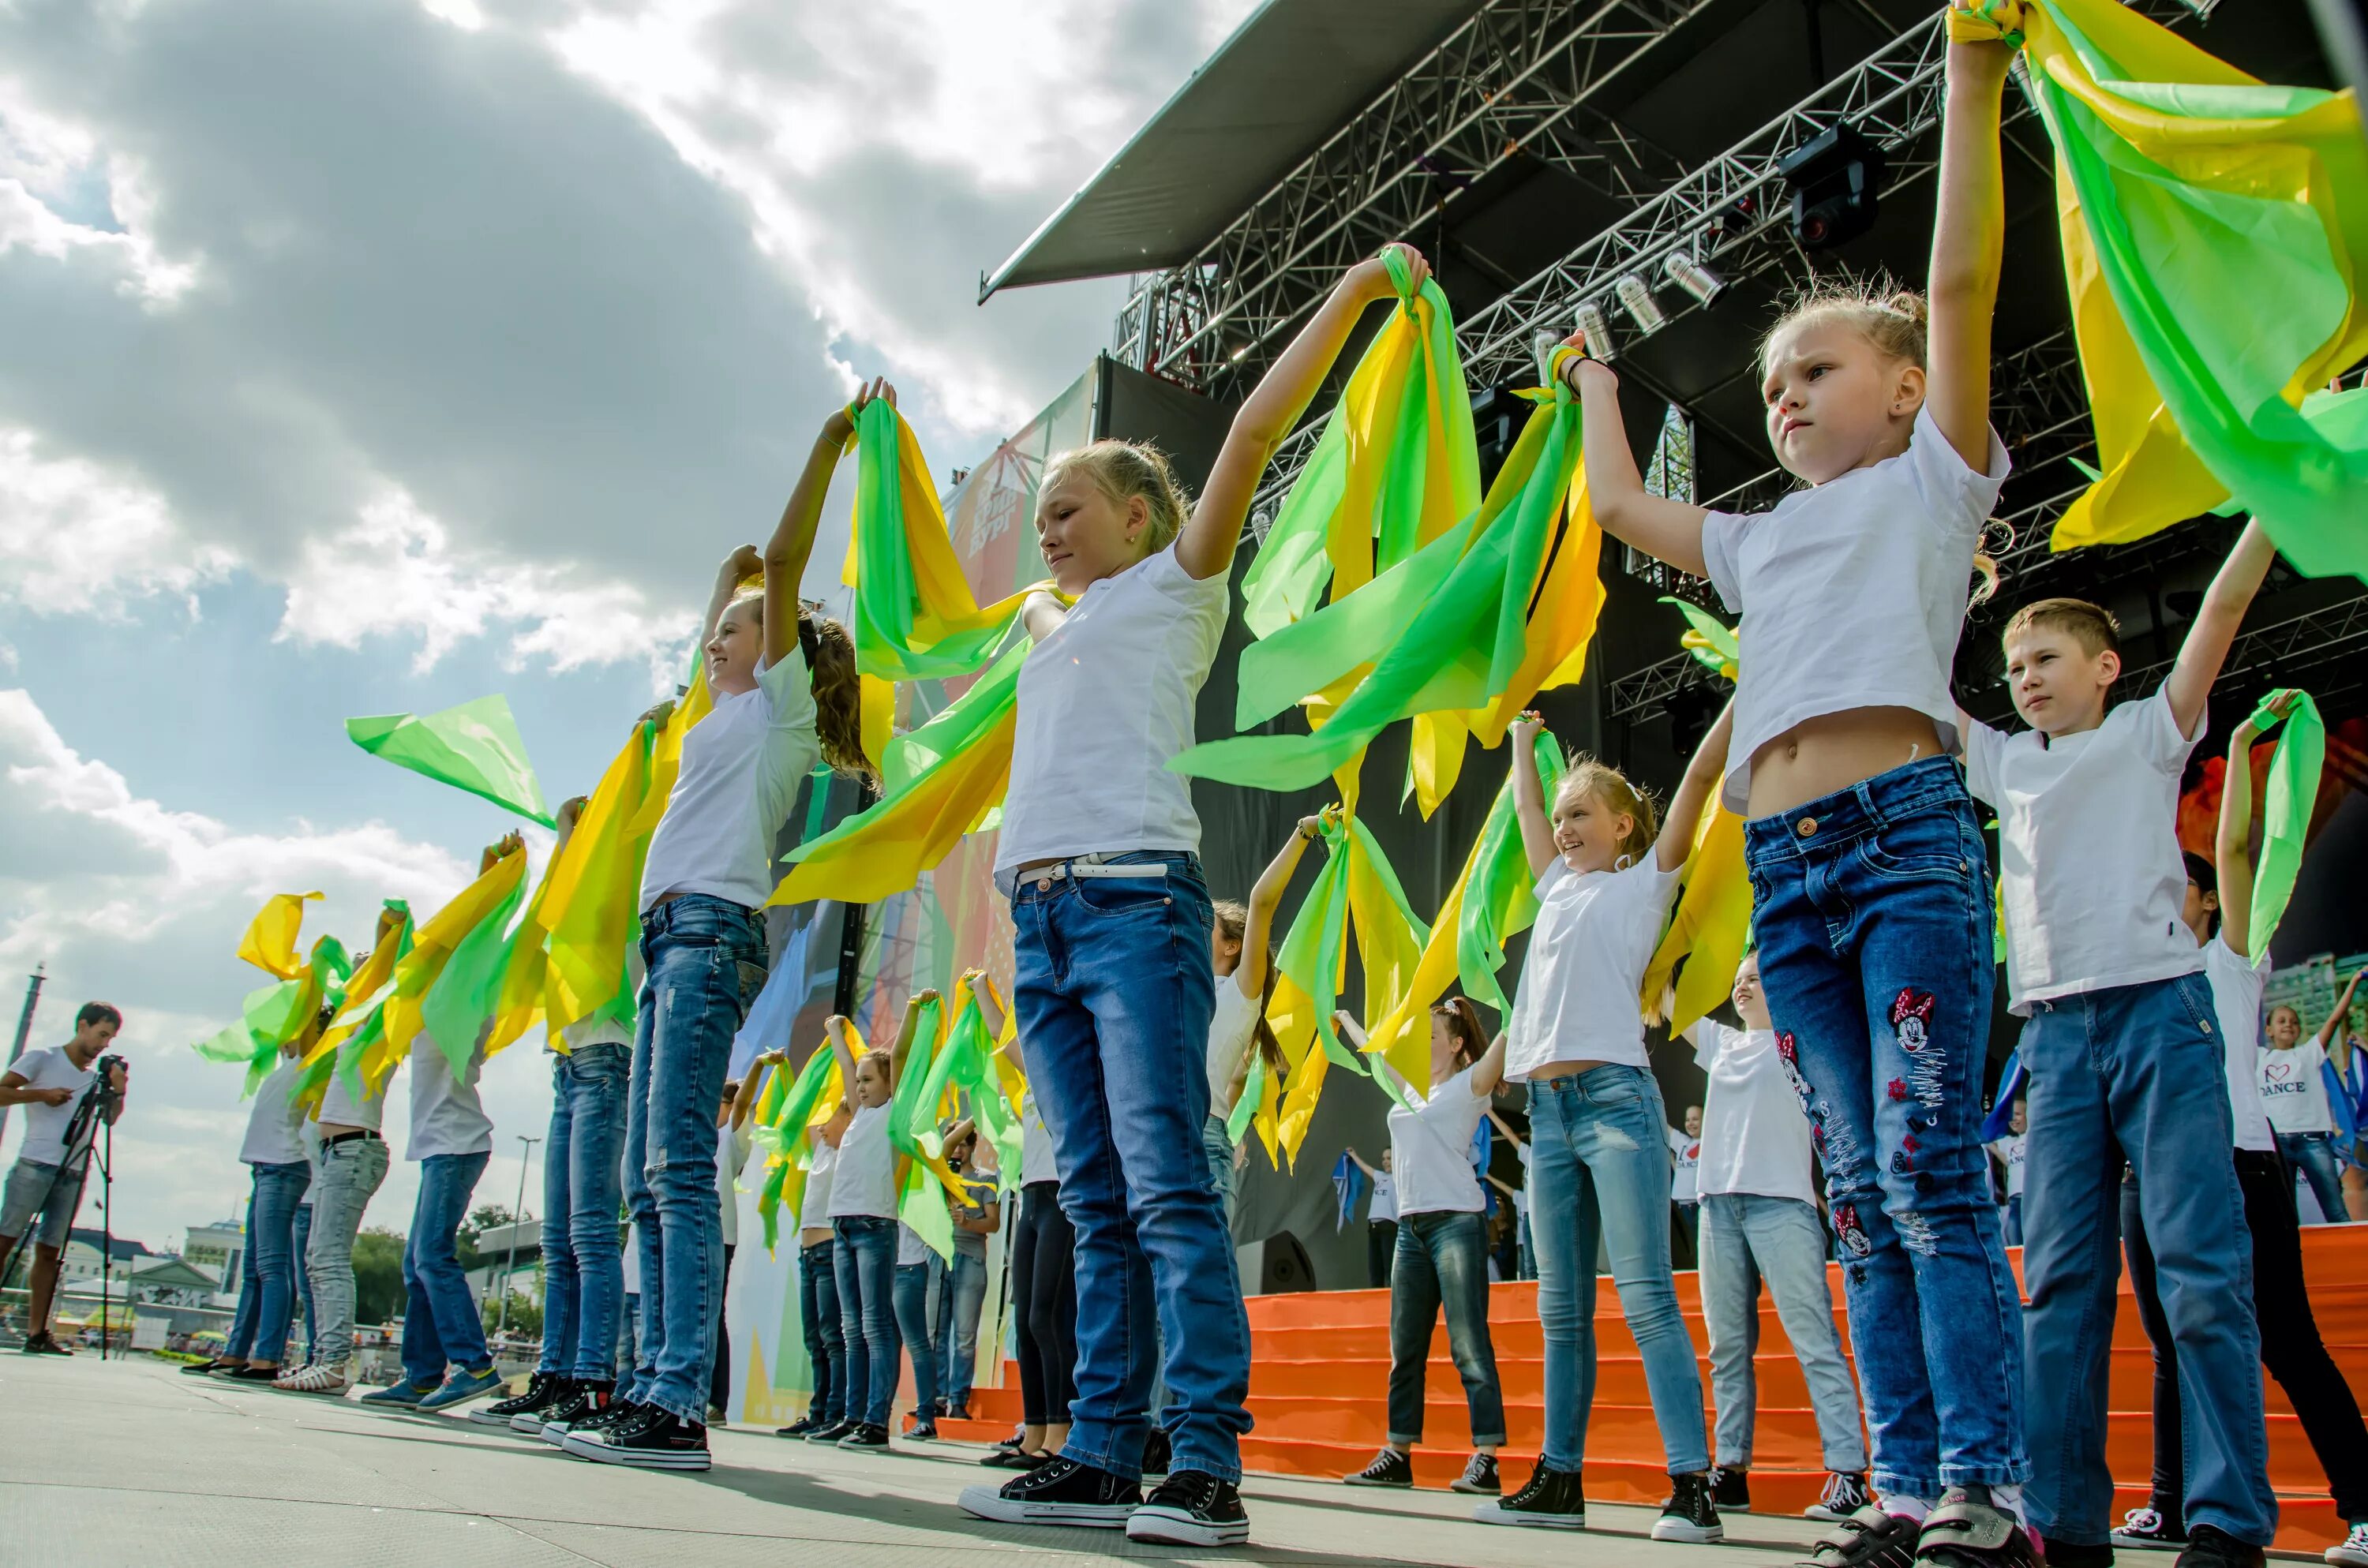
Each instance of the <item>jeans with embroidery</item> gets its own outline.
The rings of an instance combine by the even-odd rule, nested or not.
[[[2276,1505],[2268,1481],[2260,1344],[2253,1309],[2251,1243],[2233,1158],[2233,1125],[2222,1072],[2225,1057],[2208,982],[2201,972],[2034,1003],[2018,1046],[2030,1075],[2024,1194],[2032,1219],[2024,1251],[2027,1428],[2034,1463],[2025,1502],[2029,1521],[2050,1541],[2104,1546],[2113,1521],[2113,1480],[2107,1463],[2108,1375],[2121,1263],[2121,1206],[2125,1162],[2135,1169],[2158,1292],[2177,1353],[2185,1453],[2185,1522],[2211,1525],[2253,1545],[2268,1545],[2275,1532]]]
[[[620,1197],[619,1156],[626,1124],[631,1049],[621,1043],[598,1043],[552,1058],[552,1108],[544,1155],[545,1214],[541,1229],[545,1271],[545,1316],[540,1371],[591,1381],[609,1382],[612,1378],[623,1277],[617,1216]]]
[[[2024,1482],[2021,1312],[1989,1189],[1981,1100],[1994,982],[1992,888],[1976,815],[1955,762],[1936,757],[1906,765],[1804,805],[1746,824],[1746,855],[1755,893],[1753,926],[1780,1053],[1808,1111],[1826,1176],[1878,1490],[1932,1501],[1949,1485]]]
[[[624,1183],[640,1263],[639,1355],[630,1398],[704,1426],[716,1346],[713,1326],[724,1277],[717,1165],[716,1118],[734,1037],[767,975],[768,949],[757,912],[716,897],[690,893],[643,912],[642,947],[645,968],[628,1103]]]
[[[457,1256],[456,1233],[491,1155],[484,1152],[430,1155],[420,1160],[419,1186],[404,1257],[403,1277],[407,1295],[401,1354],[406,1378],[416,1386],[441,1382],[449,1366],[474,1371],[489,1366],[492,1360],[479,1307]]]
[[[1531,1126],[1531,1211],[1543,1346],[1544,1466],[1564,1473],[1581,1471],[1598,1371],[1594,1311],[1599,1252],[1607,1255],[1627,1328],[1637,1346],[1670,1474],[1704,1471],[1710,1463],[1699,1369],[1674,1286],[1669,1215],[1670,1161],[1664,1101],[1652,1074],[1634,1065],[1607,1064],[1562,1077],[1531,1080],[1528,1085]]]
[[[1033,1091],[1054,1146],[1061,1207],[1076,1230],[1077,1366],[1065,1458],[1134,1479],[1148,1434],[1156,1344],[1164,1337],[1167,1399],[1161,1414],[1176,1471],[1196,1471],[1232,1482],[1240,1478],[1239,1437],[1248,1429],[1249,1336],[1231,1237],[1202,1142],[1210,1098],[1204,1050],[1215,999],[1208,950],[1213,911],[1195,857],[1144,852],[1087,869],[1133,875],[1022,878],[1013,893],[1016,972],[1014,1001]]]

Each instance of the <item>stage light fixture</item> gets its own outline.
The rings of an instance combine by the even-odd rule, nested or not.
[[[1819,250],[1839,245],[1868,232],[1877,218],[1880,188],[1885,176],[1886,162],[1882,147],[1846,123],[1839,122],[1785,155],[1777,167],[1793,194],[1792,233],[1803,249]]]
[[[1648,335],[1660,329],[1667,322],[1667,316],[1654,298],[1645,278],[1641,274],[1632,273],[1620,276],[1614,282],[1614,293],[1642,334]]]
[[[1576,328],[1583,334],[1587,351],[1598,358],[1608,360],[1615,356],[1614,340],[1609,330],[1608,320],[1600,305],[1593,300],[1582,300],[1576,305],[1574,312]]]
[[[1696,258],[1682,252],[1673,252],[1665,258],[1664,270],[1666,277],[1701,305],[1707,306],[1727,287],[1726,280]]]

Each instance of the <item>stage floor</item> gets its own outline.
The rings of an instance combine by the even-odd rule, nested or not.
[[[448,1415],[421,1417],[181,1376],[165,1362],[0,1356],[0,1407],[10,1439],[0,1449],[0,1564],[58,1565],[133,1562],[151,1568],[276,1568],[279,1563],[532,1568],[697,1563],[701,1568],[780,1568],[781,1562],[1010,1564],[1107,1558],[1272,1564],[1565,1568],[1581,1555],[1595,1568],[1793,1562],[1817,1529],[1806,1520],[1731,1517],[1726,1546],[1684,1547],[1650,1542],[1651,1510],[1597,1504],[1587,1535],[1484,1528],[1469,1521],[1470,1500],[1439,1493],[1373,1493],[1326,1483],[1253,1478],[1247,1487],[1254,1539],[1247,1548],[1203,1551],[1129,1545],[1118,1532],[1003,1528],[970,1518],[953,1505],[960,1488],[987,1476],[970,1446],[921,1444],[889,1455],[840,1453],[740,1430],[714,1434],[715,1468],[703,1476],[668,1475],[576,1461],[544,1445]],[[783,1557],[810,1542],[827,1555]]]

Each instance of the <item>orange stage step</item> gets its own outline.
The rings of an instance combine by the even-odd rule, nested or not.
[[[1387,1291],[1357,1290],[1257,1296],[1247,1302],[1254,1347],[1249,1407],[1256,1426],[1243,1444],[1245,1467],[1256,1472],[1317,1478],[1342,1476],[1366,1464],[1383,1439],[1389,1358]],[[1597,1288],[1598,1399],[1588,1425],[1587,1495],[1608,1502],[1657,1504],[1667,1493],[1667,1475],[1640,1361],[1608,1280]],[[1771,1304],[1762,1296],[1756,1370],[1759,1404],[1751,1487],[1759,1512],[1796,1514],[1817,1497],[1825,1474],[1806,1389]],[[2368,1387],[2368,1240],[2351,1226],[2317,1226],[2303,1232],[2305,1266],[2318,1326],[2339,1368],[2354,1391]],[[1511,1485],[1526,1476],[1543,1436],[1543,1348],[1532,1283],[1492,1285],[1489,1313],[1508,1432],[1500,1464]],[[2123,1276],[2111,1360],[2109,1461],[2117,1480],[2117,1510],[2144,1506],[2151,1463],[2151,1356]],[[2266,1380],[2271,1482],[2280,1498],[2279,1548],[2316,1553],[2344,1536],[2317,1461],[2280,1387]],[[1414,1452],[1417,1484],[1443,1489],[1461,1473],[1468,1450],[1467,1410],[1441,1327],[1435,1333],[1425,1383],[1425,1440]],[[1007,1365],[1003,1387],[973,1391],[971,1421],[940,1424],[947,1437],[990,1443],[1008,1434],[1020,1417],[1017,1368]],[[1676,1286],[1709,1398],[1710,1376],[1695,1274],[1679,1273]],[[1828,1273],[1845,1349],[1849,1344],[1838,1267]]]

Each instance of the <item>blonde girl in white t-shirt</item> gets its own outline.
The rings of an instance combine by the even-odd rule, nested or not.
[[[1670,1155],[1665,1104],[1648,1062],[1638,995],[1702,817],[1726,756],[1732,709],[1711,724],[1656,829],[1654,804],[1617,770],[1591,758],[1573,761],[1549,806],[1534,756],[1539,718],[1527,712],[1511,727],[1516,810],[1541,904],[1508,1028],[1507,1079],[1528,1084],[1531,1143],[1529,1210],[1544,1348],[1545,1435],[1536,1470],[1519,1491],[1475,1510],[1483,1523],[1583,1528],[1582,1468],[1596,1356],[1593,1319],[1598,1247],[1608,1254],[1624,1319],[1639,1348],[1673,1486],[1654,1538],[1697,1542],[1723,1539],[1710,1491],[1700,1375],[1675,1291],[1670,1247]]]
[[[1247,1539],[1238,1491],[1250,1345],[1230,1236],[1201,1146],[1210,1097],[1204,1049],[1214,1002],[1210,954],[1211,903],[1198,859],[1199,824],[1186,780],[1166,766],[1194,741],[1193,708],[1227,619],[1229,570],[1261,474],[1315,393],[1367,307],[1396,296],[1387,267],[1378,258],[1352,267],[1238,411],[1197,504],[1189,506],[1164,457],[1149,447],[1106,439],[1048,462],[1035,508],[1038,540],[1060,596],[1036,595],[1024,615],[1035,645],[1019,676],[1013,759],[996,867],[1016,923],[1014,1000],[1034,1091],[1057,1150],[1062,1205],[1076,1230],[1078,1358],[1071,1429],[1061,1457],[1002,1488],[966,1490],[962,1506],[1001,1523],[1123,1523],[1130,1539],[1210,1547]],[[1147,1502],[1140,1493],[1157,1320],[1164,1332],[1172,1470]],[[1418,288],[1428,268],[1410,247],[1399,247]]]
[[[2005,233],[1998,120],[2012,50],[2002,41],[1949,43],[1937,211],[1927,296],[1826,288],[1776,325],[1762,351],[1762,390],[1773,454],[1805,487],[1758,516],[1725,515],[1645,494],[1625,439],[1611,371],[1590,358],[1571,367],[1584,402],[1586,476],[1596,517],[1611,535],[1713,583],[1741,620],[1736,733],[1725,800],[1746,813],[1756,942],[1781,1043],[1807,1085],[1839,1243],[1881,1511],[1839,1528],[1837,1551],[1879,1554],[1948,1550],[1966,1567],[2032,1563],[2030,1536],[1999,1521],[2019,1515],[2025,1476],[2020,1301],[1989,1204],[1979,1129],[1992,989],[1992,888],[1980,826],[1955,756],[1963,745],[1948,683],[1984,528],[2009,463],[1988,424],[1991,332]]]
[[[926,989],[911,998],[894,1050],[854,1052],[851,1024],[837,1016],[825,1024],[855,1112],[839,1141],[828,1210],[835,1234],[834,1269],[844,1351],[847,1428],[836,1436],[818,1434],[814,1437],[860,1450],[890,1448],[889,1418],[900,1371],[901,1335],[894,1307],[900,1163],[891,1131],[894,1084],[916,1032],[923,1009],[939,993]]]

